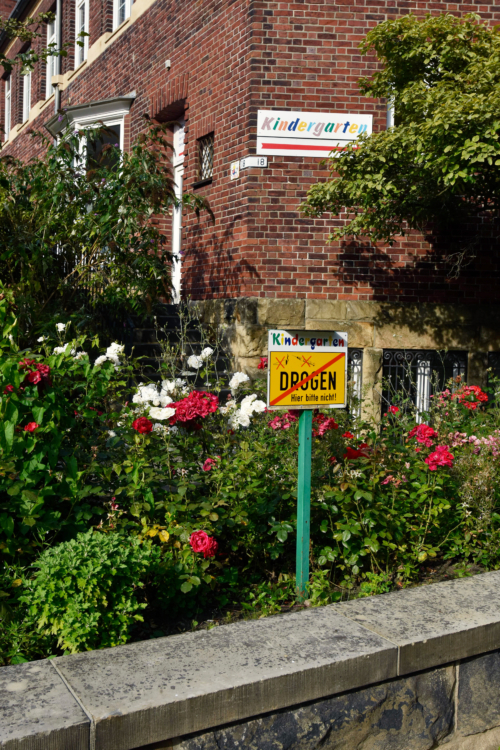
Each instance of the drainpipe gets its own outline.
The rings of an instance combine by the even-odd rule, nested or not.
[[[62,0],[56,0],[56,48],[59,53],[62,47]],[[55,87],[54,97],[55,103],[55,113],[59,111],[61,104],[61,94],[58,83]],[[58,54],[56,62],[56,71],[57,76],[61,76],[61,62],[62,58]]]

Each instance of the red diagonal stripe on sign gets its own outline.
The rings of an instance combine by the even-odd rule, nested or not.
[[[297,384],[292,387],[270,402],[270,407],[275,405],[287,396],[308,382],[314,377],[332,365],[336,362],[343,357],[345,357],[345,353],[341,353],[328,362],[316,371],[303,380],[299,380]]]

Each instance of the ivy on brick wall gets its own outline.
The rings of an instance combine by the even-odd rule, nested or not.
[[[395,109],[395,127],[363,137],[340,156],[330,160],[331,178],[312,187],[302,208],[307,216],[318,216],[330,211],[336,218],[347,211],[347,220],[336,222],[329,239],[364,237],[393,244],[397,237],[416,230],[452,238],[456,249],[455,260],[458,264],[478,250],[478,234],[493,235],[492,224],[497,218],[500,199],[500,35],[497,27],[490,27],[473,14],[460,18],[444,14],[422,18],[409,15],[382,23],[368,33],[361,45],[362,54],[376,56],[382,64],[371,77],[360,80],[361,91],[369,98],[385,97]]]

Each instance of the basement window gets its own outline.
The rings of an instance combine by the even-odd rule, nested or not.
[[[386,414],[390,405],[395,405],[404,410],[411,403],[416,408],[417,420],[420,421],[422,414],[430,408],[430,397],[446,388],[449,381],[453,381],[452,387],[458,387],[460,383],[465,381],[467,376],[467,351],[406,350],[386,349],[383,353],[383,375],[382,414]]]

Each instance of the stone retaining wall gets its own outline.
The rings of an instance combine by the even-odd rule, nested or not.
[[[500,743],[500,571],[477,576],[290,614],[135,644],[0,669],[0,749],[5,750],[167,750],[241,750],[430,750],[441,746],[451,750],[498,750]]]

